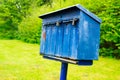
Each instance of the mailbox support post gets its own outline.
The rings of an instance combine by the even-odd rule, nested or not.
[[[61,69],[60,80],[66,80],[67,79],[67,75],[68,63],[62,62],[61,67]]]

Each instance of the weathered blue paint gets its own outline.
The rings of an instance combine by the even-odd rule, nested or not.
[[[58,26],[57,29],[57,34],[56,43],[56,47],[55,56],[61,56],[63,47],[63,27]],[[63,26],[65,25],[60,24]]]
[[[52,55],[50,51],[51,43],[51,31],[52,33],[51,29],[52,27],[50,26],[52,25],[46,27],[46,40],[45,49],[45,53],[44,54]]]
[[[68,58],[69,57],[70,49],[70,35],[71,31],[72,27],[71,29],[71,24],[65,24],[63,28],[64,28],[64,32],[63,41],[63,48],[61,56],[64,57]]]
[[[42,36],[41,41],[41,46],[40,53],[44,55],[56,56],[59,57],[76,60],[96,60],[98,59],[99,52],[98,54],[99,47],[100,33],[100,26],[101,20],[92,13],[86,9],[79,5],[74,5],[76,6],[73,6],[60,10],[40,16],[43,20],[43,32],[45,31],[46,35],[45,41]],[[59,25],[57,24],[55,23],[59,23]],[[45,26],[47,27],[44,28],[44,26]],[[73,21],[74,19],[75,21],[75,22]]]
[[[75,25],[72,25],[72,28],[70,34],[71,32],[70,43],[70,50],[69,57],[73,59],[77,59],[78,53],[78,48],[79,36],[78,23],[79,25],[78,20]]]
[[[52,54],[50,55],[54,55],[56,50],[56,46],[57,34],[57,27],[56,26],[52,26],[51,30],[51,34],[50,47],[50,51],[48,51]]]
[[[78,56],[77,54],[78,59],[83,60],[89,60],[98,59],[98,51],[99,47],[100,33],[100,24],[90,17],[87,15],[83,13],[85,12],[80,12],[81,20],[79,26],[79,40],[78,45],[79,43],[78,52]]]
[[[45,46],[46,38],[45,40],[46,36],[45,38],[46,32],[46,27],[44,25],[42,28],[41,40],[41,44],[40,48],[41,46],[40,50],[41,54],[44,54],[45,52]]]

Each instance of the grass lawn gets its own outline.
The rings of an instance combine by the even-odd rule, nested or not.
[[[53,61],[44,59],[39,54],[39,45],[35,44],[31,44],[25,43],[21,41],[17,40],[0,40],[0,80],[59,80],[60,68],[60,62]],[[94,61],[93,65],[91,66],[81,66],[70,64],[69,65],[67,80],[120,80],[120,60],[112,59],[108,58],[104,58],[100,57],[101,58],[97,61]]]

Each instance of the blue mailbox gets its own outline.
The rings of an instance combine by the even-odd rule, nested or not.
[[[60,58],[74,60],[97,60],[98,58],[99,53],[98,52],[99,48],[100,34],[100,26],[101,20],[96,16],[92,13],[86,9],[79,5],[75,5],[73,6],[59,10],[52,12],[40,16],[38,17],[43,19],[42,28],[41,43],[40,50],[40,54],[44,55],[45,56],[57,57]]]

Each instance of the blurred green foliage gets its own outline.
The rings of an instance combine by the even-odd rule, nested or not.
[[[96,0],[57,0],[1,0],[0,3],[0,38],[6,38],[13,39],[13,38],[22,40],[27,42],[34,43],[38,43],[40,42],[41,26],[41,21],[38,17],[39,15],[52,11],[65,7],[70,6],[76,4],[80,4],[98,16],[102,19],[101,30],[100,50],[100,55],[105,56],[120,58],[120,1],[118,0],[102,0],[104,1]]]

